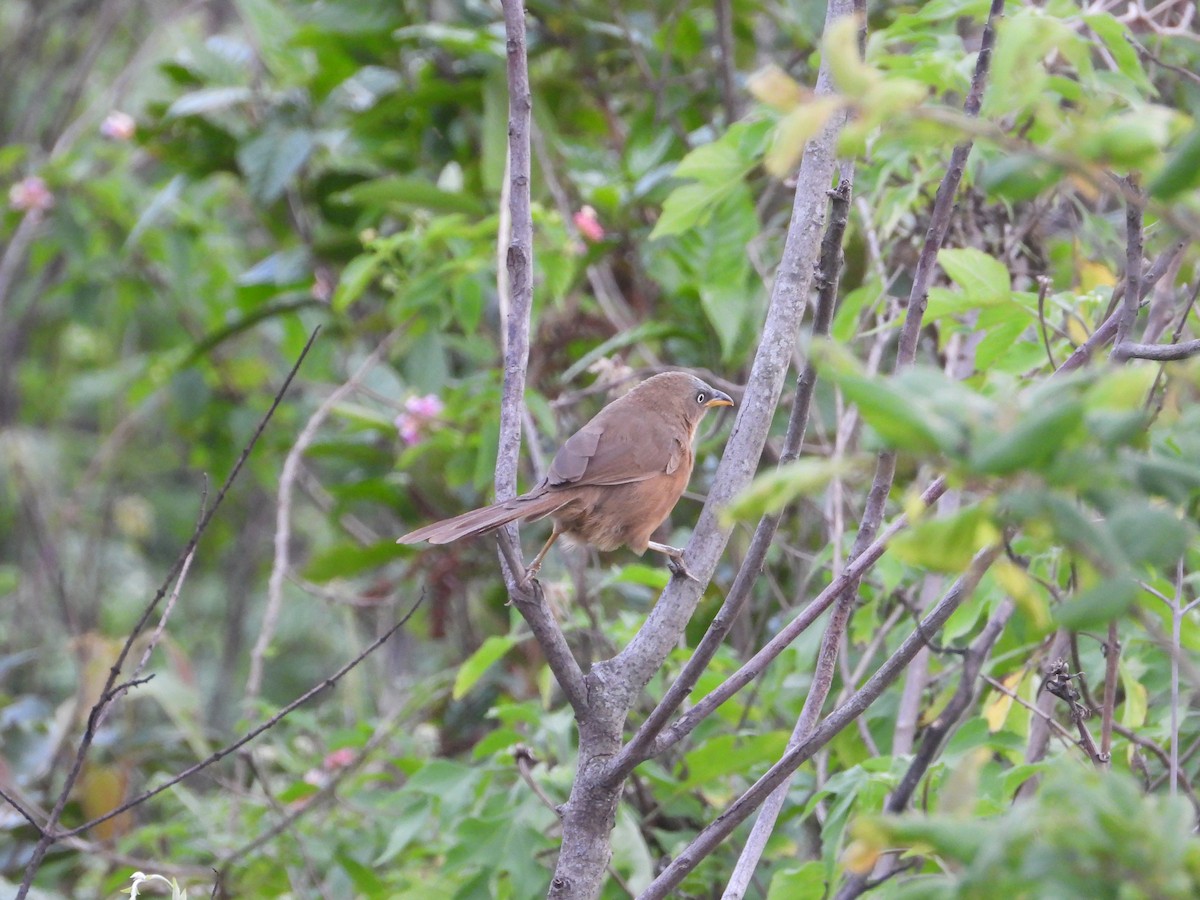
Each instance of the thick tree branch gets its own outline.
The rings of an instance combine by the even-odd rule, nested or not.
[[[506,257],[508,303],[504,323],[504,372],[499,441],[495,474],[495,491],[498,502],[516,496],[530,334],[534,262],[531,204],[531,97],[527,58],[524,3],[520,0],[504,0],[509,100],[508,146],[508,206],[510,234]],[[521,582],[524,572],[517,527],[513,523],[497,531],[501,564],[510,598],[532,629],[558,682],[578,716],[587,708],[587,698],[583,673],[568,646],[561,628],[546,605],[539,585]]]

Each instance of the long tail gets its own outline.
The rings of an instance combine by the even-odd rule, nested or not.
[[[397,543],[410,544],[425,541],[435,544],[445,544],[467,537],[477,536],[522,518],[541,518],[552,513],[568,503],[573,498],[560,492],[548,492],[540,494],[528,494],[514,499],[475,510],[419,528],[399,538]]]

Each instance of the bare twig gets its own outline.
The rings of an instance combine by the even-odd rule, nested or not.
[[[1117,622],[1114,620],[1109,623],[1107,638],[1104,648],[1106,663],[1106,670],[1102,708],[1102,721],[1100,753],[1106,767],[1111,763],[1111,751],[1113,724],[1115,712],[1119,659],[1121,649],[1118,637]]]
[[[647,751],[670,717],[691,691],[723,642],[750,596],[752,586],[762,571],[767,553],[774,540],[783,512],[761,518],[727,597],[696,649],[665,694],[610,768],[610,777],[624,777],[639,762],[646,758]],[[842,241],[848,218],[851,185],[845,179],[831,195],[830,220],[822,246],[818,283],[819,291],[812,329],[814,336],[827,335],[835,312],[840,266]],[[816,381],[815,366],[809,360],[800,376],[779,461],[781,467],[798,459],[807,425]]]
[[[1124,359],[1135,358],[1159,361],[1174,361],[1186,359],[1200,354],[1200,339],[1173,344],[1150,344],[1126,342],[1115,345],[1113,353],[1119,358]]]
[[[231,754],[274,726],[293,711],[321,692],[333,686],[343,677],[382,645],[406,624],[419,607],[423,599],[423,594],[396,624],[351,660],[334,673],[309,689],[270,718],[238,739],[152,789],[146,791],[105,814],[54,836],[57,839],[78,834],[125,811],[141,804]]]
[[[81,771],[95,736],[97,724],[105,706],[112,701],[112,692],[135,640],[147,623],[195,548],[281,401],[317,336],[319,328],[314,330],[296,362],[275,395],[271,405],[238,458],[207,513],[202,516],[188,542],[182,550],[155,594],[132,629],[110,670],[98,699],[89,714],[87,725],[60,793],[42,829],[42,834],[29,859],[16,899],[21,900],[27,896],[34,877],[51,845],[61,836],[56,831],[58,822]],[[66,833],[75,834],[85,829],[81,827]],[[126,806],[103,817],[110,818]]]
[[[249,673],[245,689],[244,708],[249,711],[257,700],[261,686],[265,659],[276,630],[283,603],[283,585],[289,566],[289,549],[291,533],[291,511],[293,492],[303,457],[329,414],[377,364],[403,329],[397,328],[385,336],[349,379],[331,392],[312,414],[284,459],[279,481],[273,565],[268,582],[268,597],[257,639],[251,653]]]
[[[642,894],[638,900],[662,900],[703,859],[755,810],[778,785],[785,783],[798,768],[868,708],[893,684],[916,653],[926,642],[926,636],[937,633],[949,617],[975,589],[983,575],[1002,551],[1002,545],[998,544],[976,553],[967,572],[956,581],[941,600],[866,683],[822,722],[803,743],[791,748],[759,780],[701,832],[688,846],[684,848]]]
[[[1119,314],[1112,358],[1118,361],[1125,358],[1123,344],[1131,340],[1138,313],[1141,294],[1143,251],[1143,206],[1136,178],[1132,174],[1124,181],[1133,195],[1126,201],[1126,262],[1124,303]]]
[[[917,263],[898,346],[895,368],[899,370],[914,364],[929,289],[939,252],[947,234],[954,209],[955,199],[973,143],[969,139],[955,146],[936,195],[924,243]],[[833,681],[839,647],[858,595],[858,582],[851,582],[835,601],[830,621],[824,633],[811,686],[793,732],[789,746],[799,745],[815,727]],[[785,779],[764,803],[744,850],[726,895],[732,899],[740,896],[765,847],[787,796],[789,782]],[[850,557],[853,561],[873,540],[882,521],[885,505],[895,477],[896,453],[889,450],[879,454],[875,473]],[[981,107],[995,41],[995,30],[1004,8],[1004,0],[992,0],[964,110],[966,117],[976,118]]]

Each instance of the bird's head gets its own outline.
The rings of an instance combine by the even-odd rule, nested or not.
[[[637,393],[640,400],[652,408],[679,416],[693,429],[708,410],[717,407],[734,405],[732,398],[726,393],[714,388],[699,378],[687,372],[669,372],[656,375],[637,386],[631,394]]]

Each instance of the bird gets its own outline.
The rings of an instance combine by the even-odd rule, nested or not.
[[[560,536],[609,552],[625,545],[640,557],[648,549],[665,554],[672,574],[690,577],[682,563],[683,550],[649,539],[670,513],[687,486],[694,464],[693,442],[699,422],[711,408],[735,405],[732,398],[689,372],[669,371],[650,377],[604,407],[561,446],[541,483],[525,494],[416,529],[399,538],[397,543],[412,544],[424,541],[438,545],[488,533],[518,519],[529,522],[551,517],[553,525],[549,538],[523,574],[522,586],[537,575],[548,551]]]

